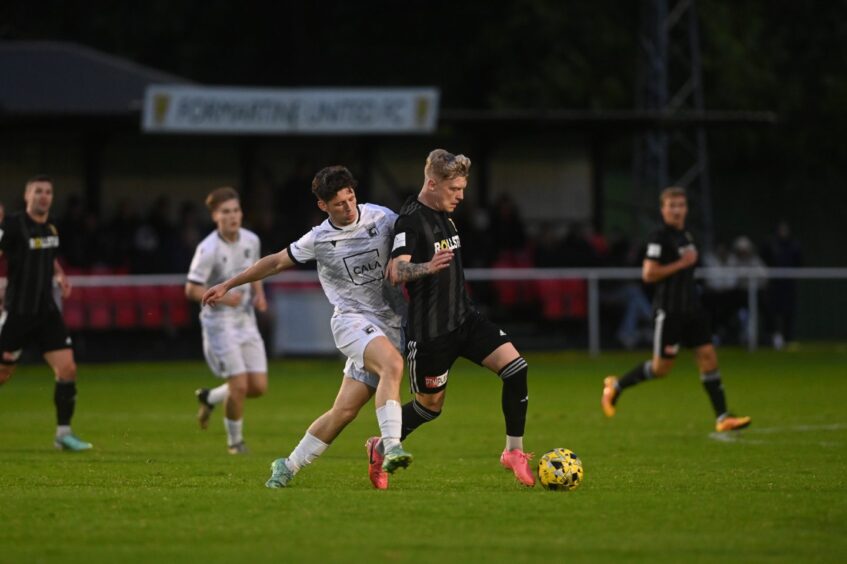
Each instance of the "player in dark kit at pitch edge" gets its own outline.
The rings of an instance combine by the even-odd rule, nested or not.
[[[62,450],[79,451],[89,449],[93,446],[72,434],[70,425],[76,398],[76,370],[70,337],[53,294],[54,275],[61,288],[63,297],[70,295],[70,287],[56,258],[59,245],[59,237],[56,228],[47,221],[53,198],[53,185],[50,177],[35,176],[26,183],[24,197],[26,204],[26,212],[7,215],[0,228],[0,250],[6,255],[8,262],[8,282],[0,332],[0,385],[10,380],[24,345],[36,344],[55,374],[54,400],[57,416],[55,447]]]
[[[653,358],[635,367],[620,379],[610,376],[605,379],[601,405],[606,416],[611,418],[616,412],[616,403],[624,389],[656,377],[662,377],[669,374],[681,344],[693,348],[702,383],[708,395],[716,415],[716,431],[721,432],[741,429],[751,424],[751,417],[735,417],[728,412],[714,345],[712,343],[708,317],[701,304],[694,279],[694,270],[698,255],[693,238],[684,228],[688,209],[685,191],[677,186],[662,190],[660,197],[663,225],[651,234],[648,242],[642,276],[645,283],[656,284],[654,299],[655,327]]]
[[[410,301],[409,306],[407,355],[411,386],[415,399],[403,406],[403,439],[417,427],[438,417],[442,409],[451,366],[460,355],[498,374],[503,381],[502,407],[506,423],[506,447],[499,460],[525,486],[534,486],[535,478],[527,463],[531,456],[523,451],[523,439],[528,402],[527,383],[527,363],[513,345],[507,335],[474,308],[465,289],[460,237],[450,215],[463,198],[471,163],[464,155],[454,155],[442,149],[435,149],[426,159],[424,184],[418,196],[410,198],[404,205],[396,222],[390,275],[393,283],[406,283]]]

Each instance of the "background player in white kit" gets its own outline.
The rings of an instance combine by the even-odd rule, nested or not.
[[[314,421],[291,454],[272,463],[272,475],[265,485],[270,488],[286,487],[299,470],[322,454],[348,423],[354,419],[363,405],[375,394],[376,412],[385,453],[378,473],[370,472],[371,480],[376,488],[387,489],[387,474],[412,462],[412,455],[404,451],[400,442],[401,426],[400,384],[403,373],[403,359],[398,349],[402,346],[402,328],[405,306],[401,292],[389,284],[385,277],[396,214],[387,208],[370,204],[357,205],[355,190],[358,182],[344,166],[331,166],[318,171],[312,182],[312,191],[316,195],[318,207],[329,215],[325,221],[282,251],[263,258],[244,272],[208,290],[201,301],[205,305],[225,304],[230,289],[245,283],[262,279],[298,264],[313,260],[317,262],[319,279],[327,297],[334,307],[331,325],[337,348],[348,358],[341,386],[332,408]]]
[[[262,313],[268,309],[262,283],[255,282],[231,293],[219,302],[223,307],[214,309],[204,308],[200,315],[202,329],[204,355],[211,370],[217,376],[226,379],[226,383],[211,389],[201,388],[195,392],[200,403],[198,418],[201,428],[205,429],[214,406],[225,401],[225,423],[229,454],[242,454],[247,452],[242,433],[244,399],[263,396],[267,388],[267,362],[264,344],[257,327],[254,308]],[[229,278],[251,265],[260,258],[260,243],[257,235],[241,227],[243,217],[238,193],[230,187],[222,187],[211,192],[205,201],[218,228],[199,243],[192,261],[185,290],[188,298],[200,302],[208,288]]]

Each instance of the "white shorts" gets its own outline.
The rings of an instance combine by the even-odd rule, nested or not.
[[[364,353],[367,346],[375,337],[384,336],[402,353],[403,349],[403,332],[401,327],[392,327],[376,316],[368,316],[361,314],[334,314],[331,320],[331,328],[337,349],[348,358],[344,371],[344,376],[362,382],[372,388],[376,389],[379,381],[378,376],[365,370],[364,365]]]
[[[241,324],[230,324],[218,326],[203,325],[203,347],[205,358],[212,372],[218,377],[225,378],[244,373],[267,373],[267,361],[264,343],[254,321]]]

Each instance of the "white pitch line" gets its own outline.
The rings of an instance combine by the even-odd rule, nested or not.
[[[770,441],[751,439],[744,435],[757,433],[760,434],[771,434],[805,432],[830,431],[837,431],[847,429],[847,424],[843,423],[835,423],[833,424],[809,425],[799,425],[782,427],[756,428],[738,431],[726,432],[713,432],[708,435],[710,439],[721,442],[732,443],[763,444]],[[830,441],[820,441],[819,446],[829,447],[836,446],[840,446],[840,443],[834,443]]]
[[[708,435],[710,439],[720,442],[733,443],[737,443],[741,442],[751,444],[761,444],[767,441],[757,440],[752,440],[741,436],[741,434],[734,432],[712,432]]]
[[[782,427],[758,428],[752,428],[744,432],[749,433],[757,433],[766,434],[792,432],[804,432],[827,431],[835,431],[847,429],[847,424],[843,423],[835,423],[833,424],[811,425],[798,425]]]

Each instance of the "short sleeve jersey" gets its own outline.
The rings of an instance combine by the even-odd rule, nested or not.
[[[656,282],[653,306],[655,310],[662,310],[668,313],[692,313],[700,308],[699,298],[694,277],[694,267],[693,265]],[[669,225],[665,224],[652,232],[648,238],[644,259],[653,260],[662,265],[666,265],[679,260],[684,250],[688,248],[696,248],[693,236],[687,231],[677,229]]]
[[[405,313],[405,303],[400,289],[391,285],[384,274],[389,257],[394,222],[397,216],[391,209],[372,204],[362,204],[358,206],[359,215],[357,221],[347,226],[337,226],[327,219],[287,247],[288,253],[294,262],[301,264],[316,261],[319,279],[325,294],[337,313],[356,313],[377,315],[393,326],[401,327]]]
[[[36,222],[26,213],[20,212],[8,215],[0,227],[0,248],[7,258],[8,265],[7,284],[5,299],[7,311],[20,315],[38,315],[58,308],[53,292],[54,261],[58,256],[59,240],[58,232],[53,224]]]
[[[428,341],[453,331],[463,323],[472,309],[472,305],[465,289],[465,281],[462,263],[460,238],[455,224],[446,212],[437,211],[423,204],[415,197],[410,197],[403,206],[396,224],[392,256],[410,255],[412,264],[431,261],[437,249],[452,249],[455,254],[450,266],[433,275],[425,276],[406,284],[410,299],[408,333],[411,339],[417,341]]]
[[[191,263],[187,278],[189,282],[208,287],[221,283],[241,272],[250,266],[260,258],[260,241],[257,235],[250,231],[242,228],[236,241],[230,242],[224,239],[217,230],[210,234],[198,245]],[[201,309],[200,318],[203,323],[228,322],[255,318],[252,304],[253,292],[250,284],[245,284],[236,289],[244,294],[240,306],[236,307],[223,306],[212,308],[206,307]]]

